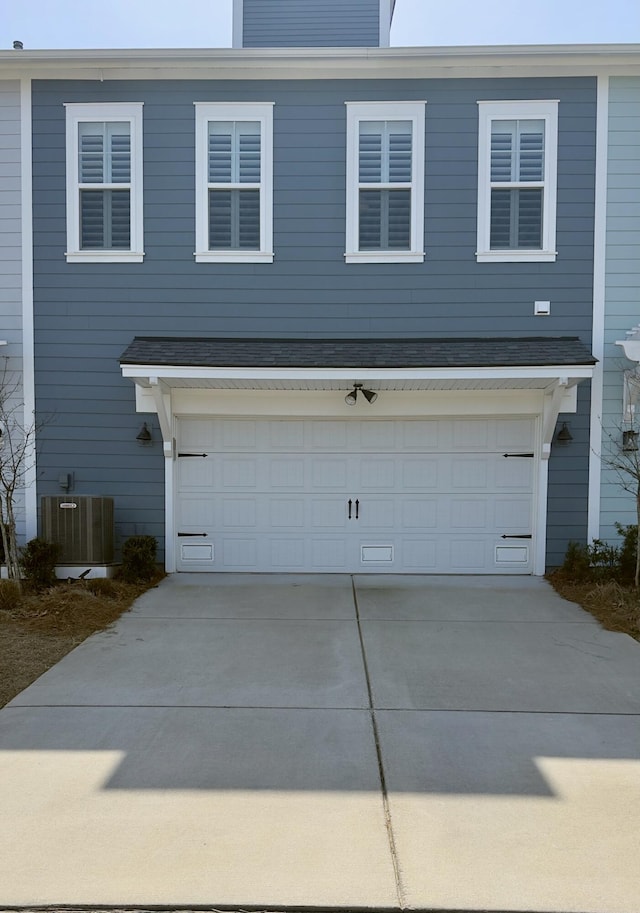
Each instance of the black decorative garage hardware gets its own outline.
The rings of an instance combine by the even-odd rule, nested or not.
[[[504,534],[500,537],[503,539],[532,539],[532,534],[510,535]]]
[[[534,452],[525,452],[523,453],[504,453],[503,456],[505,458],[534,458]]]
[[[178,456],[179,458],[192,457],[206,458],[209,455],[206,453],[180,453],[179,451]]]

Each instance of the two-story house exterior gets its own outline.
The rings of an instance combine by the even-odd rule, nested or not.
[[[633,50],[621,48],[387,48],[390,2],[350,3],[353,31],[310,41],[309,3],[298,3],[299,31],[280,43],[251,18],[260,6],[246,0],[236,8],[233,50],[26,52],[33,120],[33,298],[38,411],[51,417],[40,437],[38,494],[60,494],[59,480],[73,478],[73,492],[114,497],[118,534],[152,533],[164,544],[167,570],[441,573],[539,573],[562,560],[568,540],[586,538],[589,484],[595,227],[599,174],[595,153],[607,135],[599,104],[601,73],[629,62]],[[269,29],[291,20],[291,3],[273,1]],[[353,37],[372,13],[373,39]],[[345,21],[330,11],[318,28]]]

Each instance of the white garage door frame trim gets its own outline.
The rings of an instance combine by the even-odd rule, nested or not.
[[[276,417],[306,416],[347,417],[355,414],[343,401],[355,379],[373,386],[381,393],[373,406],[358,401],[357,417],[391,417],[424,418],[436,415],[511,416],[538,415],[538,441],[533,573],[541,576],[545,571],[548,465],[552,436],[559,413],[575,413],[577,406],[576,388],[579,381],[592,377],[593,369],[591,365],[474,368],[378,369],[206,368],[175,366],[122,365],[123,376],[131,378],[136,385],[136,412],[157,414],[162,433],[165,459],[165,498],[166,570],[170,573],[176,571],[175,534],[175,450],[176,416],[185,415]],[[250,389],[225,388],[236,383],[250,384]]]

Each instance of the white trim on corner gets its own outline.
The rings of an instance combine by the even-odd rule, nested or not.
[[[169,415],[171,431],[171,438],[170,447],[165,449],[164,459],[165,485],[165,569],[167,573],[174,573],[176,569],[176,543],[175,539],[176,527],[176,480],[177,464],[175,458],[175,443],[177,431],[175,414],[171,400],[169,407],[170,411]]]
[[[548,495],[548,481],[549,459],[539,458],[538,463],[538,475],[536,491],[536,515],[534,519],[535,534],[533,560],[533,576],[543,576],[546,570],[547,519],[548,511],[547,505]]]
[[[21,111],[21,209],[22,231],[21,235],[22,255],[22,368],[25,429],[32,426],[36,418],[34,348],[33,246],[32,213],[32,116],[31,79],[25,78],[20,81]],[[27,541],[37,536],[37,443],[33,436],[26,454],[24,478],[25,520],[25,533]]]
[[[345,262],[398,263],[424,261],[425,150],[425,115],[426,101],[346,102],[347,132]],[[395,121],[412,121],[411,235],[411,249],[407,251],[391,250],[359,251],[359,122],[370,120]]]
[[[594,227],[594,264],[592,353],[598,361],[594,368],[591,390],[587,538],[589,542],[599,537],[600,527],[601,488],[602,481],[600,455],[602,447],[602,426],[605,322],[606,310],[606,236],[607,214],[608,152],[609,90],[609,76],[599,76],[597,84],[596,157]]]
[[[67,245],[66,258],[69,263],[90,262],[142,262],[144,257],[143,222],[143,102],[95,102],[91,103],[65,103],[66,119],[66,169]],[[129,121],[131,134],[130,226],[130,249],[121,251],[113,249],[97,250],[82,250],[80,246],[80,233],[78,127],[81,122],[115,121]],[[95,184],[96,191],[105,187],[114,185]]]
[[[232,0],[233,4],[232,15],[232,47],[234,50],[243,48],[243,42],[244,38],[243,33],[243,10],[244,0]]]
[[[196,187],[195,210],[196,232],[196,249],[194,256],[196,262],[238,262],[242,263],[263,262],[272,262],[274,258],[273,243],[273,118],[274,102],[197,102],[195,106],[195,175]],[[260,250],[209,250],[208,203],[209,188],[208,175],[208,123],[214,120],[243,121],[258,121],[261,126],[260,233]]]
[[[478,132],[478,201],[477,224],[477,262],[552,262],[556,260],[557,157],[558,147],[558,99],[537,100],[525,100],[502,101],[478,100],[479,123]],[[493,120],[520,120],[524,119],[543,120],[545,124],[544,153],[543,208],[543,236],[541,249],[521,250],[517,249],[495,250],[490,249],[491,184],[491,124]]]

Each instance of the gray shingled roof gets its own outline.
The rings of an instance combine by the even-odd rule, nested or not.
[[[212,367],[341,368],[347,367],[374,368],[498,367],[591,365],[597,361],[577,337],[463,338],[359,339],[237,338],[135,337],[120,359],[121,364],[168,366]]]

